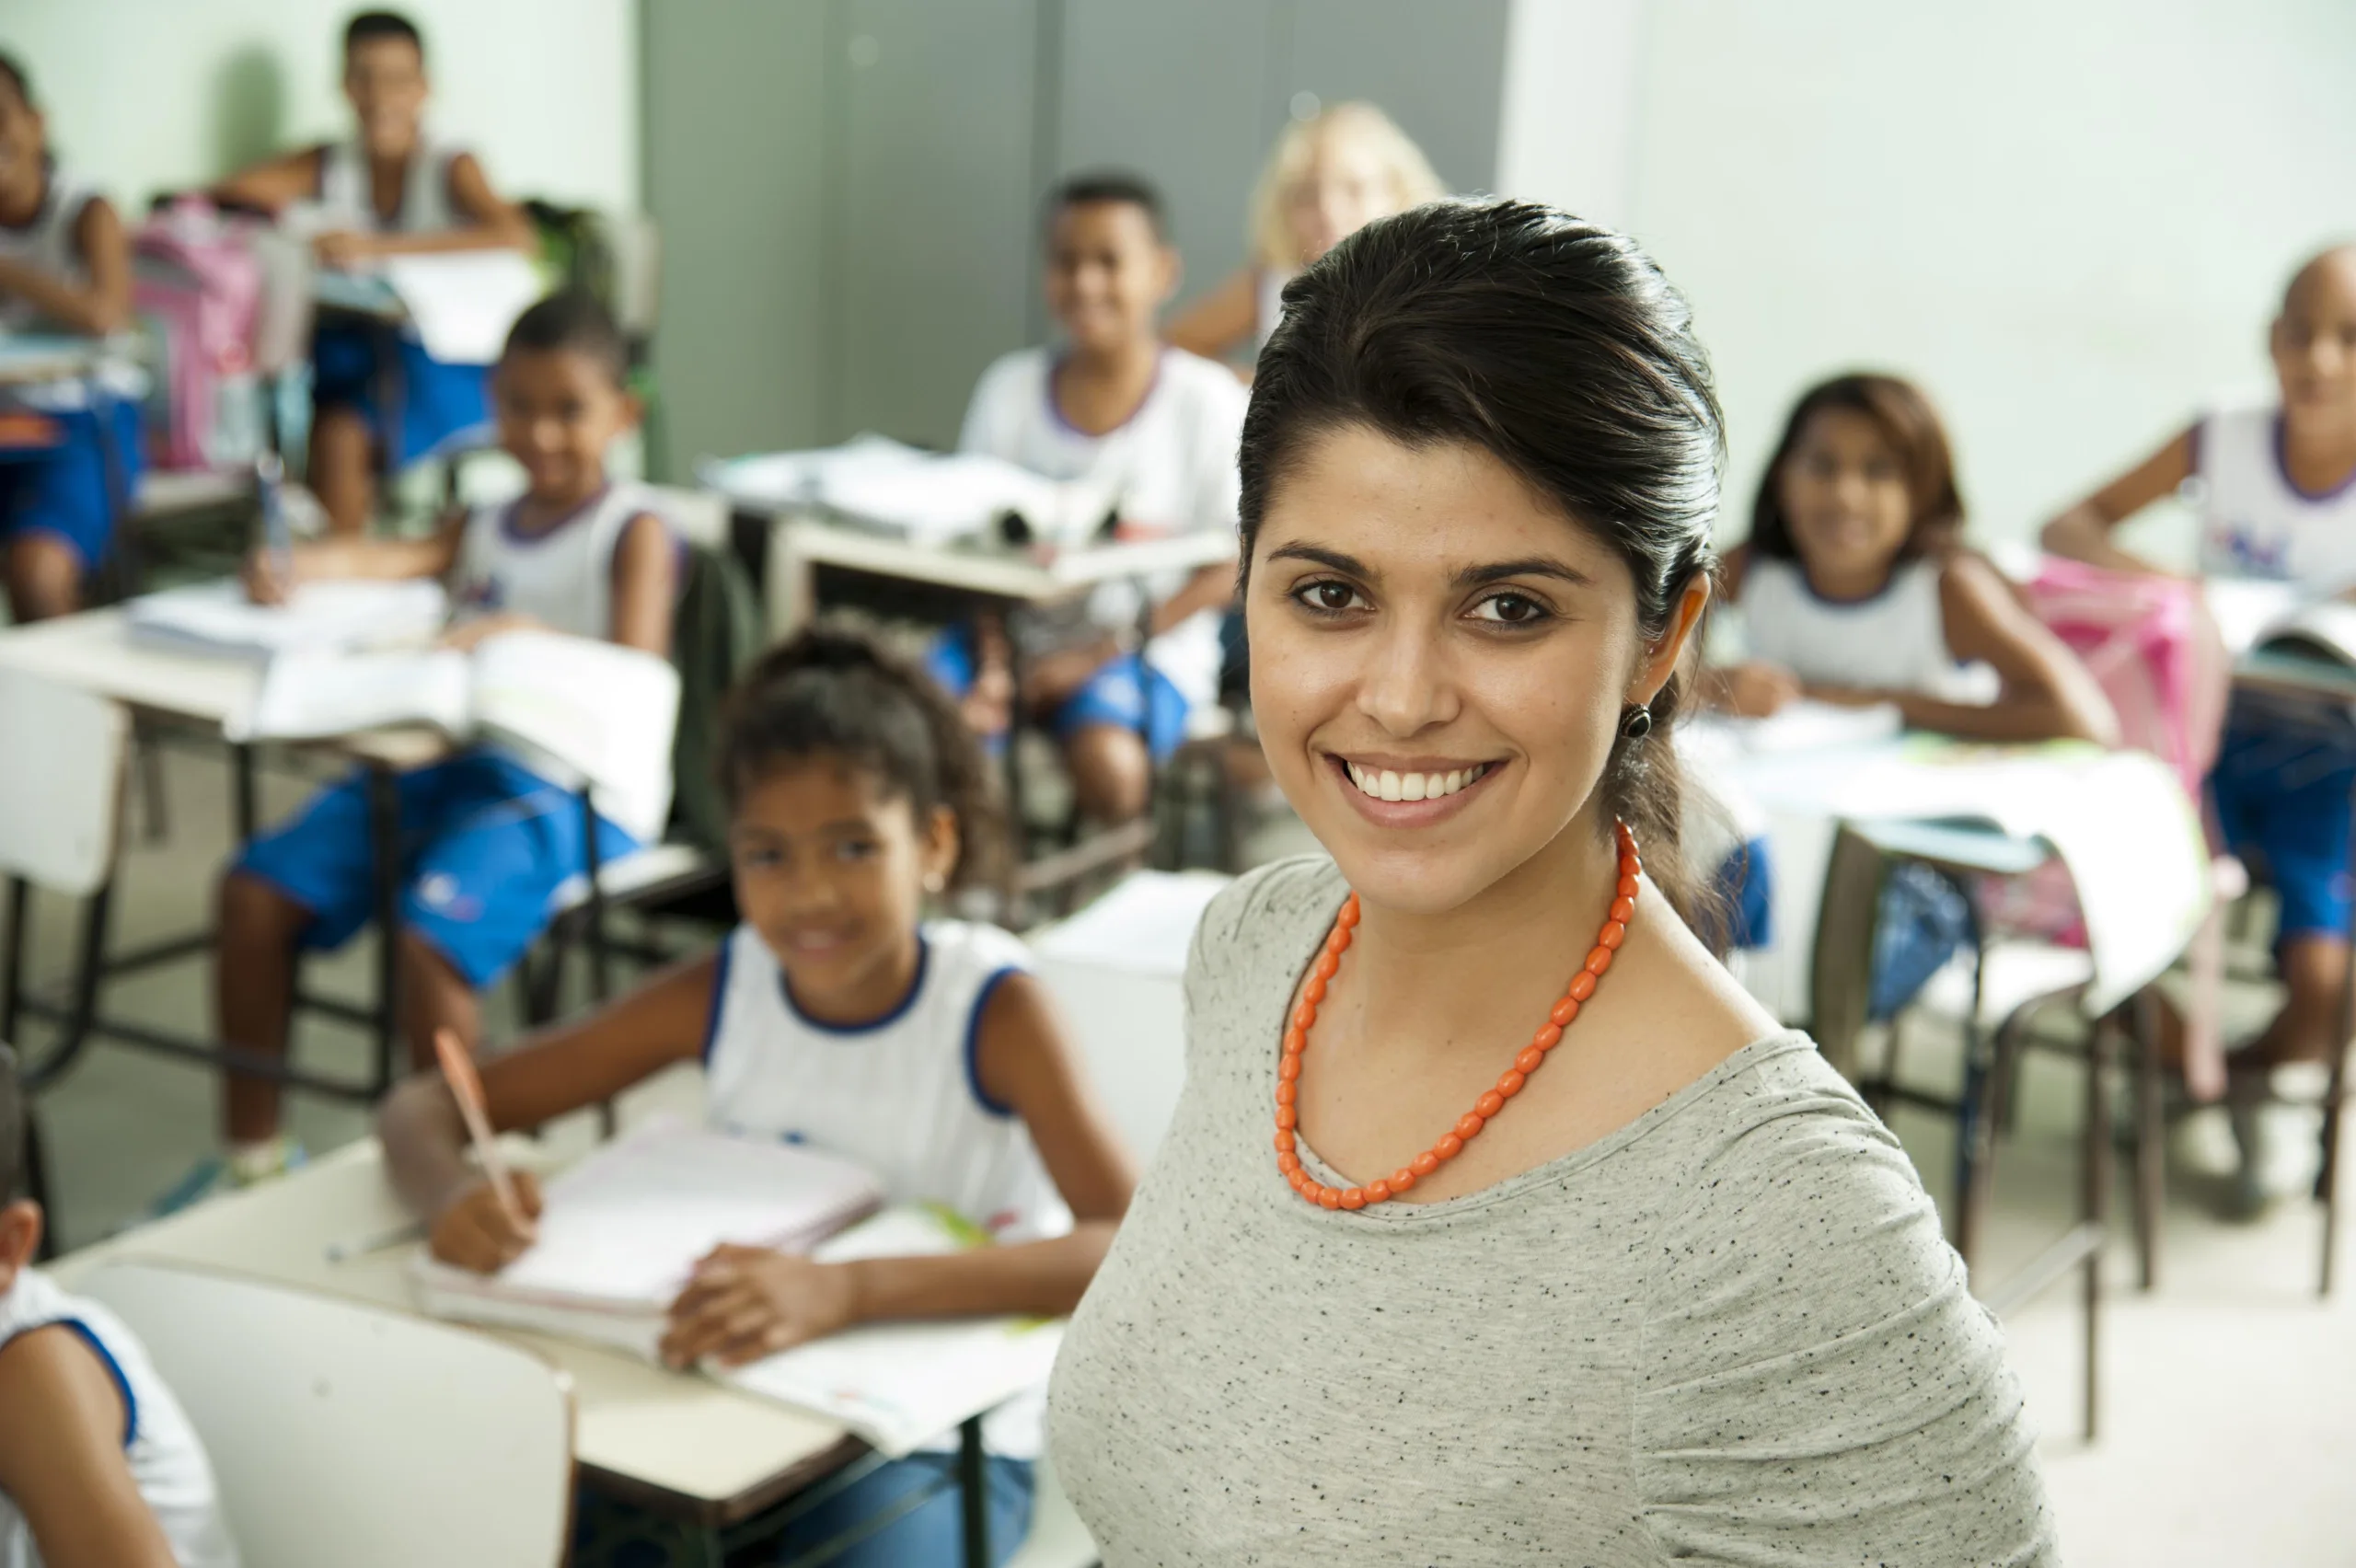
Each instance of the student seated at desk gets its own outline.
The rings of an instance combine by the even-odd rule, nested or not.
[[[545,299],[518,318],[492,378],[502,446],[525,468],[530,489],[518,502],[454,519],[429,539],[336,539],[294,548],[293,579],[447,577],[461,615],[448,639],[460,647],[525,626],[610,641],[669,657],[678,572],[675,537],[635,487],[610,483],[604,462],[609,444],[636,420],[636,403],[623,389],[625,344],[609,317],[585,295]],[[553,894],[587,865],[579,798],[533,758],[503,746],[479,746],[399,777],[402,1006],[418,1061],[433,1061],[433,1032],[447,1026],[471,1048],[480,1032],[477,992],[507,972],[548,925]],[[357,777],[318,793],[293,820],[252,840],[223,879],[214,974],[220,1038],[248,1050],[284,1055],[295,949],[332,949],[347,941],[374,913],[375,872],[365,779]],[[159,1205],[175,1208],[221,1185],[276,1173],[297,1153],[279,1131],[279,1089],[271,1080],[230,1075],[226,1081],[227,1158],[203,1163]],[[602,804],[598,856],[607,862],[662,834],[667,801]],[[287,587],[265,552],[248,570],[258,598]]]
[[[1049,310],[1067,339],[1061,350],[1019,350],[988,367],[972,395],[960,450],[992,454],[1060,480],[1091,482],[1114,497],[1125,533],[1161,535],[1234,528],[1237,515],[1236,454],[1246,395],[1218,365],[1160,341],[1155,317],[1178,282],[1179,260],[1166,240],[1161,199],[1146,181],[1125,175],[1090,175],[1066,182],[1049,202],[1045,292]],[[1111,583],[1091,594],[1076,615],[1018,614],[1006,630],[1026,652],[1025,695],[1060,740],[1083,815],[1103,824],[1125,823],[1146,811],[1153,767],[1184,740],[1188,711],[1218,701],[1220,610],[1232,600],[1232,566],[1218,565],[1149,582],[1151,637],[1139,651],[1140,606],[1133,583]],[[964,628],[937,642],[928,663],[939,680],[966,701],[968,722],[993,737],[1007,728],[1005,653],[991,629]]]
[[[945,1203],[1000,1244],[957,1255],[827,1264],[745,1247],[717,1249],[673,1308],[663,1353],[675,1365],[746,1362],[864,1321],[978,1313],[1066,1314],[1079,1302],[1127,1204],[1134,1174],[1016,938],[990,926],[922,918],[924,907],[989,852],[987,764],[953,709],[923,674],[859,636],[817,628],[768,652],[730,698],[719,747],[719,777],[731,802],[734,891],[745,921],[715,954],[685,963],[597,1013],[493,1060],[481,1073],[493,1124],[525,1128],[607,1099],[667,1066],[702,1060],[712,1124],[750,1136],[805,1141],[877,1172],[892,1203]],[[379,1124],[402,1193],[432,1221],[431,1248],[444,1261],[488,1272],[532,1244],[463,1158],[467,1134],[445,1086],[434,1076],[411,1079],[387,1101]],[[994,1542],[1010,1554],[1026,1531],[1043,1404],[1032,1396],[994,1412],[987,1424]],[[960,1563],[957,1497],[939,1497],[837,1561],[856,1565]],[[796,1525],[786,1545],[802,1550],[874,1513],[953,1461],[929,1449],[884,1469]]]
[[[1209,358],[1224,361],[1245,348],[1255,357],[1281,317],[1283,287],[1293,277],[1367,223],[1442,197],[1446,190],[1420,148],[1378,106],[1348,101],[1324,110],[1310,120],[1290,121],[1279,137],[1251,198],[1252,260],[1174,318],[1168,334],[1171,343]]]
[[[0,1568],[234,1568],[238,1560],[221,1516],[214,1478],[201,1439],[134,1336],[102,1306],[69,1296],[32,1265],[46,1218],[39,1203],[10,1199],[26,1171],[28,1114],[11,1054],[0,1046]]]
[[[70,613],[80,606],[82,579],[107,556],[119,508],[130,495],[140,467],[142,375],[127,363],[103,363],[92,376],[11,392],[0,399],[0,536],[11,616],[19,622]],[[0,53],[0,338],[23,333],[102,337],[126,328],[132,320],[133,284],[128,236],[111,202],[59,165],[47,146],[45,119],[35,105],[27,71],[18,62]]]
[[[1945,432],[1928,399],[1910,383],[1887,375],[1853,373],[1812,387],[1796,404],[1757,492],[1750,540],[1728,555],[1726,587],[1740,606],[1751,660],[1717,673],[1716,704],[1738,714],[1765,717],[1802,696],[1844,706],[1895,704],[1909,727],[1975,739],[2020,742],[2073,737],[2114,744],[2117,721],[2101,689],[2072,652],[2026,609],[1990,563],[1958,545],[1965,516]],[[1974,664],[1992,667],[1995,690],[1980,681]]]
[[[241,172],[214,189],[218,200],[278,214],[308,207],[326,226],[312,241],[319,260],[333,267],[357,267],[386,256],[534,247],[529,219],[496,193],[474,153],[427,138],[422,119],[429,90],[422,34],[410,19],[387,10],[355,15],[345,29],[343,89],[354,110],[357,136],[351,142],[302,148]],[[412,336],[370,326],[329,323],[313,339],[314,411],[307,479],[339,533],[363,532],[375,510],[376,461],[397,469],[448,437],[489,420],[484,368],[435,362]],[[379,407],[388,375],[401,396],[398,409]]]
[[[2201,576],[2285,580],[2319,597],[2356,591],[2356,246],[2340,246],[2312,258],[2292,278],[2269,333],[2279,391],[2272,402],[2211,409],[2150,456],[2047,525],[2043,542],[2054,552],[2121,571],[2158,574],[2162,569],[2117,544],[2112,531],[2152,503],[2197,480]],[[2356,788],[2356,746],[2311,726],[2288,726],[2261,702],[2235,701],[2209,788],[2228,847],[2258,862],[2281,896],[2277,962],[2288,993],[2283,1007],[2258,1039],[2228,1059],[2238,1109],[2261,1096],[2273,1066],[2324,1059],[2339,1046],[2336,1010],[2349,958],[2350,795]],[[2244,1137],[2243,1205],[2258,1205],[2256,1117],[2235,1117]]]

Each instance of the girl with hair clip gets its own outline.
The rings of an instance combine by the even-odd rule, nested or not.
[[[1376,1568],[1436,1562],[2051,1563],[2052,1526],[2004,1348],[1901,1148],[1803,1036],[1780,1030],[1692,935],[1674,728],[1680,661],[1710,594],[1721,419],[1684,302],[1628,238],[1541,206],[1440,202],[1366,226],[1288,285],[1284,318],[1262,356],[1241,450],[1243,585],[1260,736],[1279,785],[1326,851],[1256,870],[1210,905],[1187,964],[1187,1081],[1166,1140],[1065,1341],[1049,1401],[1057,1470],[1109,1566],[1312,1561]]]
[[[1224,359],[1247,347],[1255,354],[1276,328],[1285,283],[1365,223],[1440,198],[1445,189],[1423,152],[1382,110],[1369,102],[1337,103],[1306,121],[1291,121],[1280,135],[1251,198],[1251,261],[1174,319],[1166,335],[1172,344],[1208,358]]]
[[[1739,603],[1752,660],[1719,672],[1714,695],[1721,706],[1744,716],[1767,716],[1800,696],[1844,705],[1896,704],[1908,726],[1976,739],[2027,742],[2071,736],[2115,744],[2116,721],[2099,686],[2070,651],[2027,610],[1991,564],[1959,545],[1965,516],[1946,433],[1931,402],[1911,384],[1894,376],[1860,372],[1836,376],[1807,391],[1794,408],[1756,495],[1750,540],[1730,553],[1724,573],[1729,594]]]
[[[945,1204],[999,1243],[956,1255],[829,1262],[730,1245],[707,1257],[672,1309],[662,1352],[674,1366],[747,1362],[862,1322],[965,1314],[1068,1313],[1102,1259],[1134,1183],[1130,1161],[1093,1099],[1019,940],[991,926],[924,917],[924,906],[987,865],[995,848],[984,758],[948,701],[924,674],[858,635],[819,628],[772,650],[731,697],[717,760],[731,808],[733,886],[744,921],[716,952],[681,964],[584,1019],[549,1030],[481,1069],[492,1124],[520,1129],[603,1101],[674,1063],[702,1061],[711,1124],[748,1137],[794,1139],[861,1164],[883,1179],[889,1202]],[[394,1091],[379,1120],[396,1183],[430,1225],[431,1251],[445,1262],[490,1273],[532,1246],[463,1155],[467,1135],[441,1078],[423,1075]],[[985,1423],[993,1541],[1010,1556],[1027,1530],[1043,1409],[1037,1393],[1004,1405]],[[789,1554],[825,1541],[954,1464],[946,1443],[886,1467],[796,1523],[781,1544]],[[954,1488],[832,1561],[868,1566],[963,1562]],[[537,1189],[518,1176],[525,1214],[539,1212]]]

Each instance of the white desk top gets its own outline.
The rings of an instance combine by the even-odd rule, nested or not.
[[[61,336],[12,336],[0,334],[0,386],[35,386],[78,377],[90,372],[101,362],[107,343],[102,340]]]
[[[757,1492],[790,1470],[811,1464],[845,1442],[841,1425],[738,1392],[699,1376],[671,1372],[615,1352],[548,1336],[486,1330],[526,1347],[571,1375],[576,1401],[576,1456],[583,1465],[713,1507]],[[379,1147],[368,1138],[289,1175],[139,1228],[64,1258],[52,1271],[65,1286],[104,1260],[134,1257],[200,1262],[290,1286],[415,1314],[405,1270],[414,1241],[330,1263],[326,1249],[387,1234],[409,1218],[382,1172]]]
[[[1063,550],[1045,561],[1016,549],[994,547],[931,548],[803,513],[780,513],[772,547],[806,564],[826,564],[1019,602],[1049,603],[1102,582],[1199,568],[1234,560],[1237,544],[1231,532],[1195,532],[1154,539]]]
[[[133,638],[120,608],[104,608],[0,630],[0,663],[114,700],[133,709],[217,727],[250,709],[259,690],[262,669],[258,662],[234,657],[210,657],[156,646]],[[436,732],[422,727],[387,730],[335,740],[334,750],[396,767],[421,766],[448,753],[450,744]]]

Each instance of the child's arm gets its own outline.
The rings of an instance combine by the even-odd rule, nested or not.
[[[445,230],[413,233],[343,233],[320,236],[318,247],[322,259],[339,266],[374,257],[428,254],[486,249],[514,249],[530,254],[537,248],[537,236],[527,214],[495,193],[478,158],[463,152],[451,158],[448,173],[450,202],[464,221]]]
[[[25,1516],[42,1562],[50,1568],[175,1568],[175,1554],[136,1485],[122,1450],[129,1411],[110,1372],[74,1328],[60,1324],[29,1331],[0,1349],[0,1489]]]
[[[573,1022],[551,1029],[481,1066],[489,1121],[497,1131],[536,1126],[565,1113],[608,1100],[663,1067],[699,1057],[715,997],[716,957],[709,955],[676,966],[621,998]],[[438,1071],[412,1077],[387,1096],[376,1126],[393,1182],[405,1202],[431,1223],[430,1251],[444,1262],[486,1273],[503,1265],[532,1244],[530,1230],[517,1231],[466,1156],[468,1138],[457,1107]],[[528,1213],[537,1213],[537,1194],[526,1173],[515,1177]]]
[[[723,1247],[707,1259],[673,1309],[662,1352],[674,1365],[691,1365],[707,1355],[735,1366],[865,1321],[1011,1313],[1060,1315],[1074,1309],[1102,1261],[1135,1187],[1135,1166],[1089,1090],[1039,981],[1020,973],[999,983],[982,1011],[976,1069],[987,1096],[1020,1115],[1076,1223],[1060,1238],[935,1256],[877,1259],[834,1264],[756,1249]]]
[[[45,316],[79,333],[100,337],[124,328],[130,321],[133,298],[128,236],[113,206],[102,198],[91,198],[75,219],[74,242],[90,279],[81,286],[17,259],[0,258],[0,294],[12,294],[27,301]]]
[[[282,603],[293,588],[302,582],[334,580],[399,580],[445,576],[455,564],[464,535],[465,519],[461,516],[445,521],[432,536],[417,539],[332,538],[296,544],[291,551],[291,573],[282,570],[267,547],[257,548],[247,559],[242,575],[250,597],[259,604]]]
[[[1992,566],[1976,555],[1961,552],[1946,563],[1941,578],[1941,603],[1946,641],[1958,661],[1982,661],[1994,667],[2004,681],[2002,694],[1992,706],[1962,705],[1912,693],[1810,688],[1809,695],[1838,702],[1894,703],[1909,726],[1969,739],[2020,743],[2073,737],[2111,746],[2119,741],[2117,718],[2106,695],[2074,653],[2027,611]]]
[[[314,197],[318,191],[323,148],[315,146],[283,155],[243,169],[213,186],[207,193],[218,204],[279,216],[287,208]]]
[[[2194,472],[2196,425],[2180,432],[2144,461],[2045,525],[2040,542],[2052,553],[2122,572],[2163,576],[2177,576],[2113,543],[2112,530],[2145,506],[2176,491]]]
[[[1239,269],[1214,290],[1195,302],[1171,322],[1164,338],[1172,345],[1209,359],[1219,360],[1250,339],[1258,322],[1257,280],[1252,269]]]

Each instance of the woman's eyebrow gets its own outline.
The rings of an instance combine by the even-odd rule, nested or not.
[[[1380,575],[1357,559],[1343,552],[1304,543],[1290,543],[1270,549],[1267,559],[1271,561],[1293,559],[1322,565],[1336,571],[1370,582]]]
[[[1516,577],[1552,577],[1580,587],[1592,587],[1594,580],[1588,574],[1566,563],[1549,558],[1532,557],[1463,568],[1451,574],[1451,584],[1459,588],[1472,587]]]

